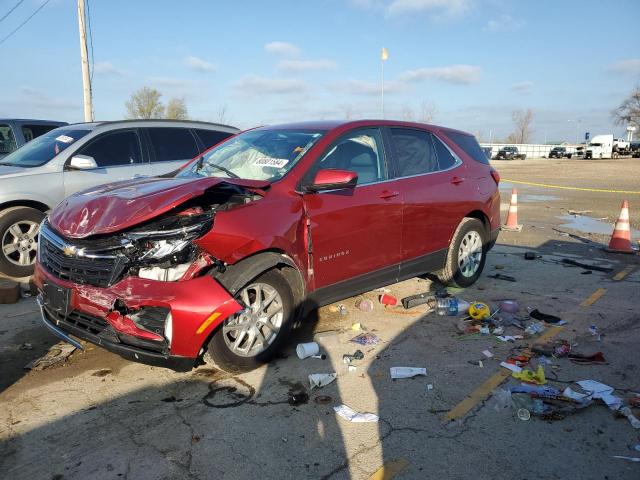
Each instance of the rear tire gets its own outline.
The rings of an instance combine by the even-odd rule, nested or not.
[[[206,362],[229,373],[240,373],[252,370],[271,360],[285,344],[295,319],[294,303],[292,290],[285,278],[279,270],[273,269],[260,275],[238,290],[236,298],[246,308],[225,320],[218,328],[208,345],[203,358]]]
[[[465,288],[474,284],[480,276],[485,265],[487,248],[487,232],[482,222],[474,218],[464,218],[454,233],[443,270],[438,273],[438,278],[443,284],[454,287]]]
[[[37,209],[26,207],[13,207],[0,212],[0,273],[12,277],[25,277],[33,274],[36,257],[39,226],[45,214]]]

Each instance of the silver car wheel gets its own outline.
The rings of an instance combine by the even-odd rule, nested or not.
[[[458,266],[461,273],[464,277],[471,278],[478,270],[482,259],[483,251],[482,240],[480,235],[477,231],[472,230],[465,235],[461,241],[458,253]]]
[[[38,223],[27,220],[23,220],[15,223],[8,228],[3,235],[1,245],[3,254],[8,261],[18,266],[29,266],[34,264],[36,259],[37,245],[37,240],[39,229]]]
[[[240,293],[240,299],[244,304],[245,308],[225,321],[223,325],[223,335],[226,346],[235,354],[244,357],[254,357],[264,351],[276,338],[282,325],[284,316],[282,298],[276,289],[265,283],[254,283],[243,288]]]

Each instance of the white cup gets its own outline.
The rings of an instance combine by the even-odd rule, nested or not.
[[[314,342],[310,342],[308,343],[301,343],[297,345],[296,350],[297,355],[300,359],[304,359],[311,356],[319,354],[319,347],[318,343]]]

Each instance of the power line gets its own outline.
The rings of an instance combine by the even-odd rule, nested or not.
[[[10,33],[0,40],[0,45],[1,45],[18,31],[41,10],[52,0],[45,0],[32,14]]]
[[[6,18],[19,6],[25,1],[23,0],[19,0],[17,4],[11,9],[1,18],[0,17],[0,22],[1,22]]]

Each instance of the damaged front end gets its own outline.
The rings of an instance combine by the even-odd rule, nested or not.
[[[202,350],[209,335],[222,321],[242,308],[209,273],[225,270],[224,264],[200,248],[195,241],[212,229],[217,211],[226,210],[263,198],[250,189],[235,185],[224,184],[208,190],[201,195],[139,225],[117,232],[80,238],[63,237],[46,219],[42,224],[35,281],[40,291],[40,300],[44,321],[57,335],[70,334],[102,346],[129,359],[181,370],[189,370]]]

